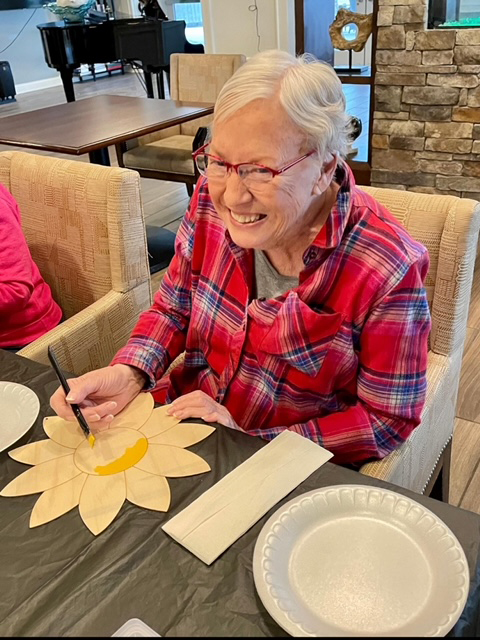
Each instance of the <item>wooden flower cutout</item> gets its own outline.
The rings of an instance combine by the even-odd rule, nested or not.
[[[35,442],[10,451],[9,455],[16,461],[33,466],[9,483],[0,493],[4,497],[14,497],[42,492],[31,513],[30,527],[35,527],[51,521],[78,506],[82,520],[93,534],[97,535],[109,526],[119,512],[126,499],[137,506],[158,511],[167,511],[170,504],[170,488],[166,478],[196,475],[211,470],[207,462],[186,448],[208,437],[215,429],[209,425],[188,423],[179,424],[179,420],[166,414],[167,406],[155,409],[152,394],[142,392],[113,420],[109,429],[96,434],[95,447],[91,448],[78,424],[55,417],[46,417],[42,425],[49,439]]]

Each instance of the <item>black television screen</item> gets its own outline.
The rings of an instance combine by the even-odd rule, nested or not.
[[[0,10],[12,10],[19,9],[28,8],[32,9],[42,7],[53,0],[0,0]]]

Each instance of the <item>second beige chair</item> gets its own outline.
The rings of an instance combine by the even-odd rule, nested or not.
[[[150,279],[139,175],[134,171],[16,151],[0,153],[0,182],[6,186],[19,204],[23,231],[33,258],[51,289],[54,297],[64,312],[65,321],[19,351],[19,355],[48,365],[47,346],[52,344],[62,368],[77,375],[108,364],[119,348],[125,345],[140,313],[151,305]]]
[[[191,196],[197,178],[192,157],[194,138],[199,128],[210,125],[212,117],[207,116],[142,137],[128,143],[123,147],[117,146],[117,154],[119,165],[128,168],[137,170],[142,177],[179,182],[184,182]],[[170,58],[170,85],[171,99],[176,100],[195,102],[214,103],[223,85],[246,60],[243,54],[172,54]]]
[[[480,225],[480,204],[474,200],[434,194],[424,194],[381,188],[361,187],[388,208],[410,233],[429,250],[430,266],[426,281],[426,290],[431,310],[432,320],[427,369],[427,394],[420,425],[415,429],[405,443],[382,460],[362,465],[361,473],[422,493],[430,495],[438,476],[441,482],[437,496],[448,502],[449,466],[456,411],[456,406],[472,283]]]

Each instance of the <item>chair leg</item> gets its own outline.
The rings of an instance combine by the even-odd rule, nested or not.
[[[194,189],[194,185],[190,183],[186,183],[187,191],[189,197],[192,197]]]

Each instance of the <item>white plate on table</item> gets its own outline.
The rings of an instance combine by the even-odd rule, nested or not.
[[[463,611],[469,591],[469,570],[464,551],[454,534],[434,513],[415,501],[389,490],[361,485],[338,485],[315,490],[296,497],[277,510],[264,525],[256,542],[253,559],[253,570],[256,589],[266,609],[278,624],[292,636],[365,636],[369,637],[444,636],[454,625]]]
[[[23,385],[6,381],[0,381],[0,451],[4,450],[21,438],[31,427],[39,414],[40,404],[38,397],[32,390]]]

